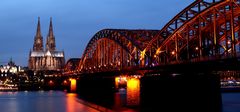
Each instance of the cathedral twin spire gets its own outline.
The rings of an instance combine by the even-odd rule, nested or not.
[[[35,36],[34,41],[33,51],[43,51],[43,38],[41,34],[40,21],[40,17],[38,17],[37,31]]]
[[[38,17],[37,31],[35,36],[34,41],[33,51],[43,51],[43,38],[41,34],[40,19],[40,17]],[[55,42],[55,37],[53,33],[53,31],[52,18],[50,18],[50,21],[49,30],[46,42],[46,51],[55,51],[56,47]]]

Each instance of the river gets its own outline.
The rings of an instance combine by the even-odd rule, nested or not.
[[[240,112],[240,93],[236,92],[237,93],[222,93],[223,108],[223,112]]]
[[[77,94],[63,92],[61,91],[36,91],[34,92],[24,91],[22,92],[0,92],[0,111],[7,112],[98,112],[98,111],[94,109],[94,108],[88,105],[83,105],[86,103],[82,103],[82,101],[78,98]],[[223,107],[223,112],[240,112],[240,93],[222,93]],[[117,94],[116,97],[120,97]]]
[[[77,95],[72,93],[67,93],[60,91],[40,91],[30,92],[27,91],[23,92],[0,92],[0,111],[3,112],[99,112],[94,109],[90,107],[78,102]]]

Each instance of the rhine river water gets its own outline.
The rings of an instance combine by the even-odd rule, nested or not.
[[[81,102],[76,94],[63,92],[61,91],[40,91],[30,92],[25,91],[21,92],[0,92],[0,111],[3,112],[99,112],[93,108],[92,107]],[[223,105],[223,112],[240,112],[240,93],[222,93]]]
[[[29,92],[25,91],[27,92],[0,92],[0,111],[3,112],[99,112],[92,108],[83,104],[78,102],[77,95],[72,93],[67,93],[60,91],[43,91]]]

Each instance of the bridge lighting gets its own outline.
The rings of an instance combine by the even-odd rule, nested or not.
[[[157,48],[156,54],[159,54],[160,52],[159,48],[158,50]]]
[[[71,92],[75,92],[76,90],[76,79],[73,79],[71,78],[69,79],[71,84],[70,83],[70,88]]]
[[[51,86],[55,83],[51,80],[49,82],[50,87]]]
[[[177,76],[182,74],[173,73],[172,76],[174,77]]]
[[[165,52],[165,50],[163,51],[162,52],[159,48],[156,52],[157,55],[163,52]]]
[[[143,59],[145,55],[146,50],[143,50],[140,55],[140,59]]]
[[[67,81],[65,79],[63,83],[65,85],[67,85]]]
[[[231,52],[231,49],[228,49],[228,52]]]
[[[175,51],[172,51],[171,54],[174,55],[175,55]]]
[[[196,46],[195,50],[199,50],[198,46],[197,48]]]
[[[153,64],[152,62],[152,66],[155,66],[154,62]]]
[[[229,40],[228,39],[227,44],[231,44],[231,41]]]
[[[135,75],[132,77],[137,78],[141,78],[141,75]]]

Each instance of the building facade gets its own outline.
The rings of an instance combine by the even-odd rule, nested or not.
[[[30,70],[37,71],[47,71],[49,70],[58,71],[62,69],[63,69],[65,63],[64,52],[65,51],[57,51],[56,48],[55,37],[53,31],[52,19],[51,17],[50,22],[49,31],[46,40],[46,46],[44,50],[43,42],[43,38],[41,32],[40,22],[40,18],[38,18],[37,30],[34,39],[33,49],[31,51],[30,49],[29,58],[28,66]]]

